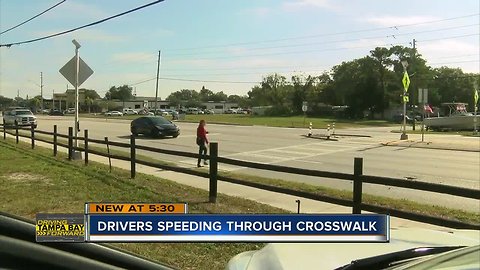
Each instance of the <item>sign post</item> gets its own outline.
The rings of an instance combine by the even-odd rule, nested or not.
[[[78,142],[77,137],[80,130],[79,119],[79,94],[78,87],[85,81],[93,74],[93,70],[79,57],[79,49],[81,46],[75,39],[71,41],[75,46],[75,56],[58,71],[75,87],[75,118],[74,129],[75,135],[74,146],[78,148]],[[81,155],[75,149],[73,153],[74,159],[81,159]]]
[[[478,134],[477,123],[477,112],[479,95],[478,90],[478,86],[479,85],[475,84],[474,93],[474,135],[476,135]]]
[[[407,94],[410,83],[410,79],[408,74],[407,71],[408,62],[405,60],[401,62],[404,69],[404,75],[402,79],[403,87],[404,85],[403,102],[403,131],[401,135],[401,140],[406,140],[408,139],[408,135],[406,133],[406,104],[408,103],[409,99]]]
[[[302,105],[302,110],[304,113],[304,118],[303,125],[305,128],[305,124],[306,112],[308,108],[308,104],[305,100]]]
[[[422,133],[422,142],[424,142],[424,133],[425,127],[424,123],[426,107],[428,103],[428,89],[423,89],[419,88],[418,91],[419,91],[418,95],[419,103],[423,105],[422,118],[422,125],[421,129]]]

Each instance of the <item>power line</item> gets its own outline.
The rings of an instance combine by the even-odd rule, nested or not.
[[[159,79],[161,80],[174,81],[180,81],[197,82],[201,82],[220,83],[232,83],[239,84],[246,83],[244,84],[260,83],[257,81],[253,82],[251,81],[229,81],[209,80],[189,79],[178,78],[164,77],[160,77]],[[158,78],[154,77],[152,78],[143,80],[135,83],[128,84],[126,85],[132,86],[145,83],[151,81],[155,80]]]
[[[283,41],[314,38],[320,37],[350,34],[368,32],[383,30],[394,29],[398,30],[398,28],[405,27],[441,22],[460,19],[478,16],[480,13],[476,13],[462,16],[448,18],[417,23],[407,24],[385,27],[376,28],[359,30],[342,32],[330,33],[313,35],[292,37],[279,39],[275,39],[260,41],[233,43],[218,45],[199,47],[182,48],[169,50],[170,51],[177,51],[194,50],[215,48],[219,48],[233,46],[254,44],[263,43],[267,43]]]
[[[438,38],[433,39],[421,40],[417,40],[418,43],[418,41],[423,42],[429,42],[442,40],[449,39],[463,38],[464,37],[476,36],[480,35],[480,33],[473,33],[475,34],[470,34],[454,36]]]
[[[62,35],[76,31],[85,28],[96,25],[115,18],[128,14],[155,4],[157,4],[164,1],[165,0],[157,0],[139,7],[117,14],[89,24],[78,27],[72,29],[42,37],[25,41],[17,42],[6,44],[0,44],[0,47],[10,47],[14,45],[18,45],[35,42],[38,41]]]
[[[254,57],[265,56],[281,55],[296,54],[300,54],[316,52],[320,52],[335,51],[344,50],[357,49],[370,48],[373,46],[371,45],[368,46],[346,47],[340,48],[336,47],[336,48],[318,49],[310,50],[294,51],[282,52],[270,53],[260,54],[242,55],[226,56],[210,57],[206,57],[194,58],[197,60],[208,60],[219,59],[242,58]],[[471,34],[452,36],[440,38],[435,39],[421,40],[421,42],[428,42],[440,40],[460,38],[480,35],[479,33],[474,33],[476,34]],[[376,45],[376,47],[387,47],[401,45],[406,45],[410,43],[404,42],[402,43],[394,43],[388,44]]]
[[[470,27],[473,26],[479,26],[478,22],[477,24],[473,24],[451,27],[443,28],[413,32],[405,33],[401,33],[393,35],[387,35],[371,37],[359,38],[338,40],[328,41],[323,42],[305,43],[285,45],[265,47],[259,47],[246,49],[246,51],[253,51],[260,50],[275,49],[295,47],[300,47],[316,45],[328,44],[344,42],[349,42],[353,41],[373,39],[386,38],[391,38],[389,37],[395,38],[399,36],[404,36],[420,34],[427,33],[443,31]],[[170,56],[184,56],[197,55],[200,53],[184,53],[180,54],[170,54]],[[210,51],[201,53],[199,54],[211,54],[218,53],[218,51]]]
[[[439,65],[452,64],[465,63],[480,62],[480,60],[468,60],[464,61],[455,61],[449,62],[435,63],[431,63],[427,65]]]
[[[0,31],[0,35],[1,35],[14,29],[21,26],[22,25],[27,23],[40,16],[54,8],[65,2],[67,0],[62,0],[62,1],[49,8],[42,12],[21,23],[14,26],[8,29],[1,32]]]

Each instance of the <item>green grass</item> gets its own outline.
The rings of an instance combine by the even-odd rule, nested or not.
[[[326,129],[328,125],[335,123],[335,128],[339,129],[357,127],[375,127],[390,126],[394,125],[390,122],[382,120],[350,120],[329,118],[311,117],[306,117],[304,122],[304,116],[273,117],[261,116],[256,116],[241,114],[214,114],[210,115],[186,115],[186,119],[179,122],[198,122],[203,118],[207,123],[222,124],[245,125],[255,125],[277,127],[304,128],[308,128],[310,121],[314,129]],[[128,115],[120,117],[106,117],[103,115],[83,114],[80,117],[101,118],[131,120],[141,117],[137,115]],[[171,115],[165,118],[171,119]]]
[[[34,150],[30,150],[30,145],[22,142],[16,145],[12,139],[0,140],[0,200],[0,210],[6,212],[32,219],[37,212],[57,213],[62,212],[83,213],[85,201],[98,202],[104,201],[115,202],[135,201],[166,202],[188,202],[190,213],[285,213],[286,211],[266,205],[257,203],[250,200],[219,194],[216,204],[208,203],[208,192],[200,189],[194,188],[148,175],[140,174],[134,179],[129,178],[129,172],[118,168],[109,174],[107,166],[92,162],[86,168],[81,161],[75,162],[67,161],[65,155],[60,152],[58,157],[52,157],[50,149],[38,147]],[[220,243],[130,243],[114,245],[161,262],[183,269],[222,269],[230,258],[243,251],[261,248],[264,244],[256,243],[240,243],[236,244]]]
[[[390,122],[379,120],[366,120],[356,121],[339,119],[329,118],[320,118],[306,117],[304,122],[304,116],[273,117],[261,116],[256,116],[240,114],[214,114],[212,115],[186,115],[185,121],[196,122],[203,119],[208,123],[230,124],[245,125],[256,125],[276,127],[307,128],[308,128],[310,121],[314,129],[320,129],[327,128],[327,125],[333,125],[335,122],[335,127],[340,129],[344,128],[374,126],[389,126]]]

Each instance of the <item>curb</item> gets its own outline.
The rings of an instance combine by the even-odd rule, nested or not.
[[[457,148],[452,147],[452,148],[445,147],[439,146],[433,146],[429,144],[426,146],[419,146],[415,144],[403,145],[395,144],[399,142],[398,141],[394,141],[392,142],[381,143],[381,145],[386,146],[402,147],[409,148],[420,148],[425,149],[444,150],[451,151],[470,152],[475,152],[480,153],[480,149],[478,150],[465,149]]]

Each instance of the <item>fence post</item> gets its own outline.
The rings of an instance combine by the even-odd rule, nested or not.
[[[34,149],[35,147],[35,137],[34,126],[32,123],[31,128],[31,148]]]
[[[18,129],[18,125],[15,125],[15,129],[16,143],[17,145],[19,142],[19,136]]]
[[[3,139],[6,140],[6,131],[5,122],[3,125]]]
[[[106,143],[107,151],[108,158],[109,162],[109,171],[111,174],[112,170],[112,167],[110,154],[110,150],[109,146],[108,137],[104,137],[105,143]]]
[[[89,153],[88,146],[88,131],[86,128],[84,131],[84,144],[85,160],[85,165],[88,165],[88,151]]]
[[[209,144],[210,161],[209,170],[210,177],[209,188],[209,202],[214,203],[216,203],[217,195],[217,190],[218,178],[217,180],[218,172],[218,159],[217,161],[218,153],[218,144],[217,142],[213,142]]]
[[[134,179],[136,175],[136,150],[135,139],[135,135],[132,134],[130,137],[130,150],[131,168],[131,178]]]
[[[54,125],[53,138],[53,155],[56,156],[57,156],[57,125]]]
[[[354,172],[353,193],[353,214],[361,214],[362,194],[362,180],[361,176],[363,175],[363,158],[355,158],[354,161]]]
[[[73,127],[69,127],[68,132],[68,159],[71,160],[72,160],[73,154]]]

